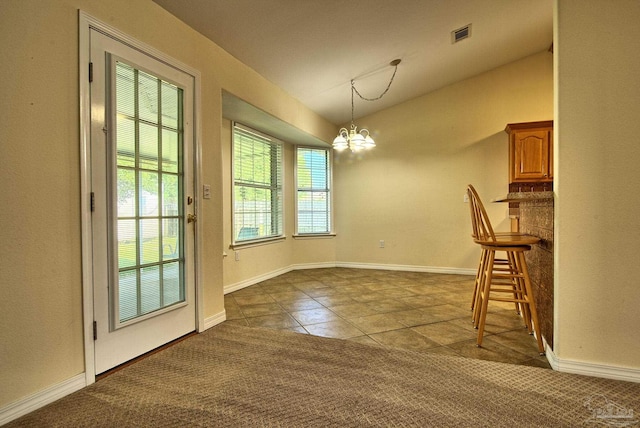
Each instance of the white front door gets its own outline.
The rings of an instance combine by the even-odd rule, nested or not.
[[[91,101],[91,170],[95,369],[96,375],[195,330],[196,325],[195,305],[194,242],[195,216],[193,168],[194,162],[194,79],[190,75],[93,29],[90,33],[90,60],[92,64]]]

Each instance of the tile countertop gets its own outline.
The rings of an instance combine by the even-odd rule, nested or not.
[[[520,202],[528,200],[538,200],[553,199],[554,192],[550,191],[544,192],[513,192],[509,193],[504,197],[500,197],[492,200],[492,202]]]

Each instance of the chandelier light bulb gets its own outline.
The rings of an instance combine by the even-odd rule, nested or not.
[[[346,137],[348,136],[346,129],[342,128],[344,129],[341,129],[337,137],[334,139],[333,144],[333,148],[336,150],[341,151],[346,149],[349,145],[348,141]]]
[[[353,128],[350,132],[349,138],[350,142],[350,148],[354,151],[358,151],[364,148],[365,139],[363,135],[359,133],[357,133],[357,129]]]
[[[368,133],[367,134],[365,138],[364,147],[364,148],[369,149],[374,148],[376,145],[375,141],[370,137]]]

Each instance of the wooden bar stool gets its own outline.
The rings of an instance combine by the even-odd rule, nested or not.
[[[480,230],[482,222],[482,216],[478,206],[470,202],[472,228],[472,237],[476,242],[480,237],[481,233]],[[498,273],[513,272],[514,261],[508,252],[504,258],[494,258],[493,266],[494,272]],[[473,319],[475,319],[475,314],[476,302],[480,285],[481,275],[484,266],[482,263],[486,262],[483,251],[480,259],[480,263],[475,280],[474,287],[474,291],[471,303],[471,310],[474,311],[474,315]],[[495,232],[496,235],[504,236],[511,235],[519,235],[518,233],[510,232]],[[518,303],[515,304],[517,314],[520,314],[520,307]],[[473,199],[469,198],[470,201]]]
[[[512,267],[514,262],[511,257],[507,254],[507,258],[494,258],[493,269],[495,273],[504,273],[513,271]],[[480,286],[480,282],[482,277],[481,274],[485,265],[481,264],[487,261],[484,257],[484,253],[481,254],[480,262],[475,279],[474,286],[474,291],[471,302],[471,311],[475,312],[476,306],[476,302],[478,295],[478,290]],[[516,312],[520,315],[520,306],[516,303]],[[504,284],[515,286],[512,281],[510,284]]]
[[[481,346],[482,342],[489,300],[508,302],[513,302],[523,319],[530,334],[535,334],[540,355],[545,353],[540,330],[531,283],[525,258],[525,252],[530,250],[532,245],[538,243],[540,239],[534,236],[516,233],[495,233],[482,203],[474,187],[470,184],[467,189],[471,211],[472,235],[474,242],[481,246],[481,254],[474,291],[474,299],[472,303],[474,327],[478,328],[477,346]],[[496,262],[496,252],[505,253],[507,258]]]

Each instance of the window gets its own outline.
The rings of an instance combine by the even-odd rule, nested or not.
[[[331,218],[331,197],[330,193],[331,179],[331,162],[330,151],[326,149],[298,147],[296,165],[297,197],[297,234],[330,234],[332,229]]]
[[[258,132],[234,123],[233,136],[233,167],[234,171],[233,206],[233,240],[234,244],[279,237],[283,236],[283,194],[282,185],[283,181],[282,162],[283,153],[282,144]]]

